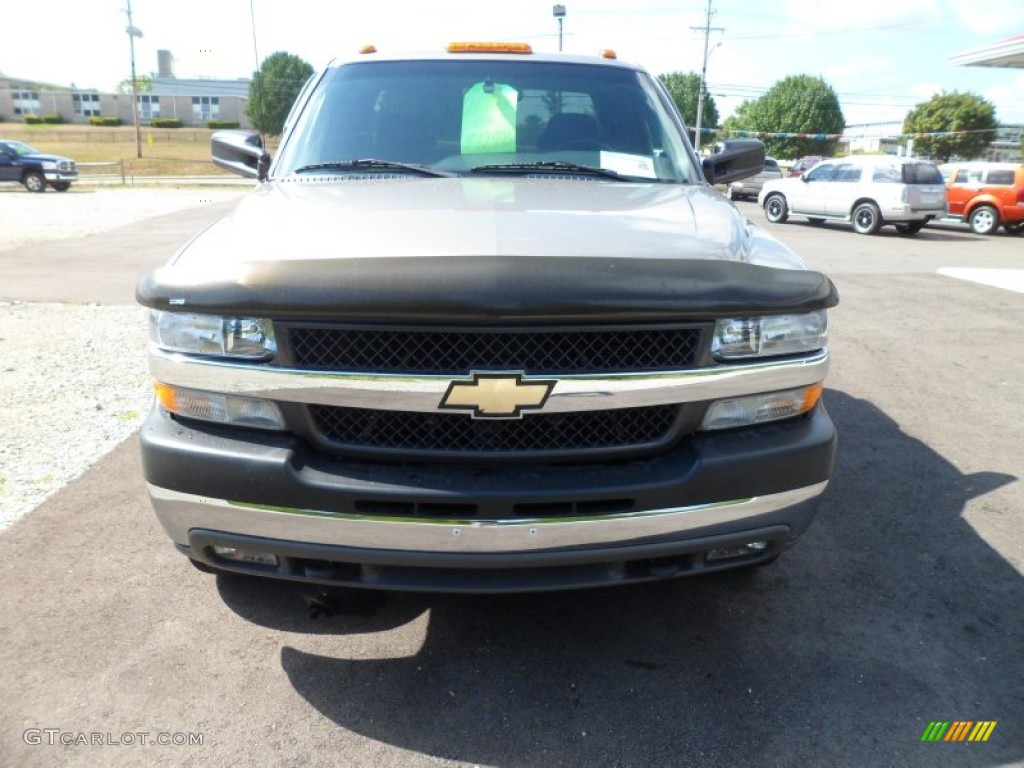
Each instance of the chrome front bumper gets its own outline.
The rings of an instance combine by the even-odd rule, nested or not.
[[[630,513],[580,518],[550,518],[491,520],[419,519],[324,512],[308,509],[261,506],[176,492],[148,484],[149,494],[160,522],[175,543],[187,548],[192,530],[219,531],[281,541],[397,552],[468,553],[482,554],[539,552],[618,546],[663,540],[678,540],[693,536],[710,536],[738,528],[753,528],[780,523],[777,513],[805,505],[824,492],[827,481],[802,488],[751,498]]]

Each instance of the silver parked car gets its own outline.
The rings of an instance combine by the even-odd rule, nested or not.
[[[944,181],[938,167],[931,162],[895,156],[878,155],[874,156],[857,156],[823,161],[800,177],[779,179],[764,184],[758,198],[768,220],[774,223],[783,223],[792,215],[806,216],[812,223],[820,223],[828,219],[852,222],[855,233],[874,234],[884,225],[892,224],[903,234],[916,234],[929,220],[946,216],[947,206]]]
[[[770,157],[766,157],[763,170],[755,176],[732,182],[724,190],[727,197],[732,200],[756,198],[766,182],[783,178],[783,173],[777,161]]]

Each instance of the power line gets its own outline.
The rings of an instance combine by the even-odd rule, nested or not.
[[[919,27],[929,22],[923,21],[917,22],[907,22],[861,27],[845,27],[833,30],[822,30],[811,32],[801,32],[773,34],[732,36],[731,39],[738,40],[769,40],[825,37],[837,35],[843,35],[847,36],[853,33],[912,28]]]

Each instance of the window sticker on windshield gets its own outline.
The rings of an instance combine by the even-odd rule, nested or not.
[[[600,155],[600,167],[605,169],[614,171],[625,176],[656,179],[657,177],[652,158],[646,156],[602,151]]]
[[[518,93],[512,86],[488,82],[475,84],[464,96],[462,121],[461,150],[462,154],[474,154],[516,151],[516,129]]]

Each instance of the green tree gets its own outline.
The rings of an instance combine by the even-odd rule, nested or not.
[[[755,101],[744,102],[732,117],[726,121],[726,128],[764,133],[789,133],[808,134],[806,138],[774,136],[762,136],[769,154],[779,157],[795,159],[807,155],[833,155],[838,147],[839,139],[828,136],[841,134],[845,128],[845,118],[834,90],[822,78],[805,75],[793,75],[777,82],[762,96]]]
[[[700,75],[694,72],[685,73],[677,72],[672,72],[658,76],[676,105],[692,136],[695,125],[700,91]],[[704,109],[702,116],[702,128],[717,127],[719,123],[719,113],[713,97],[706,93]]]
[[[756,101],[748,100],[744,100],[722,124],[723,133],[728,134],[732,132],[753,131],[758,130],[752,127],[755,119],[753,113],[756,108]]]
[[[146,94],[152,91],[153,80],[151,75],[138,75],[136,78],[136,85],[137,93],[142,94]],[[131,78],[127,78],[119,83],[115,88],[117,94],[132,94],[132,83]]]
[[[943,92],[918,105],[907,114],[903,127],[904,134],[956,134],[950,135],[914,136],[914,154],[930,156],[947,163],[954,156],[963,159],[972,159],[982,156],[985,150],[994,139],[997,126],[995,108],[990,102],[973,93]]]
[[[246,113],[254,127],[263,134],[280,135],[291,107],[306,81],[314,72],[313,67],[298,56],[284,52],[275,52],[265,59],[260,69],[256,71],[250,84],[248,105]]]

